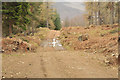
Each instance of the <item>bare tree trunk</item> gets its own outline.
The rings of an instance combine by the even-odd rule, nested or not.
[[[26,31],[24,29],[24,36],[26,36]]]
[[[47,3],[47,28],[49,28],[49,9],[48,11],[49,7],[48,2]]]
[[[92,25],[94,20],[93,17],[93,7],[92,7],[91,18],[91,23]],[[92,6],[94,5],[92,1],[91,5],[92,3]]]
[[[101,21],[100,10],[98,12],[98,25],[101,25]]]
[[[91,25],[90,20],[89,18],[88,25]]]
[[[34,35],[34,31],[35,21],[33,21],[32,30],[32,37]]]
[[[49,28],[49,22],[47,18],[47,28]]]
[[[120,2],[118,2],[118,24],[120,24],[120,14],[119,16],[120,12]]]
[[[99,8],[98,13],[98,25],[101,25],[101,19],[100,8],[100,2],[98,2],[98,10]]]
[[[26,36],[26,30],[24,30],[24,36]],[[25,25],[25,27],[26,27],[26,26]]]
[[[30,26],[28,26],[28,35],[30,35]]]
[[[118,16],[119,12],[118,14],[119,10],[118,2],[115,6],[115,9],[114,18],[115,19],[114,23],[118,23],[119,17]]]
[[[114,18],[113,17],[113,13],[114,7],[113,9],[114,6],[112,1],[111,3],[112,5],[110,13],[111,13],[111,22],[109,23],[113,24]]]
[[[113,13],[111,9],[111,22],[109,23],[113,24]]]
[[[9,35],[12,36],[12,26],[10,22],[9,25]]]
[[[97,25],[97,12],[95,12],[95,25]]]
[[[94,23],[93,14],[92,15],[91,20],[91,24],[93,24]]]

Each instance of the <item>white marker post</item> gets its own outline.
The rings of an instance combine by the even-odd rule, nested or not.
[[[53,39],[53,43],[52,41],[53,47],[55,47],[56,43],[55,39]]]

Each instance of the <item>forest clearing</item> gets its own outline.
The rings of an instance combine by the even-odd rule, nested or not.
[[[23,48],[19,50],[24,49],[20,52],[18,49],[18,51],[14,51],[13,54],[8,54],[10,53],[4,54],[3,55],[3,72],[2,72],[4,76],[3,77],[11,78],[12,77],[17,78],[21,77],[22,78],[28,77],[29,78],[67,78],[67,77],[72,78],[89,78],[87,77],[92,78],[117,78],[117,55],[118,57],[117,48],[118,45],[117,42],[118,33],[113,31],[117,30],[118,26],[114,28],[109,27],[99,26],[101,27],[94,27],[88,28],[86,31],[86,28],[78,27],[70,27],[61,29],[61,31],[52,31],[46,28],[42,29],[40,29],[40,33],[35,33],[37,34],[41,34],[45,35],[44,40],[49,39],[53,39],[54,37],[58,37],[61,41],[61,43],[66,44],[67,44],[67,46],[65,45],[62,46],[66,49],[62,50],[56,50],[56,48],[55,47],[45,46],[41,46],[34,44],[38,41],[40,45],[42,43],[41,38],[37,39],[38,36],[34,36],[34,38],[32,37],[31,39],[35,39],[36,40],[32,40],[32,45],[35,45],[31,47],[33,49],[28,50],[23,44]],[[85,29],[86,33],[89,33],[89,39],[85,41],[81,42],[79,41],[77,36],[78,36],[83,33],[85,33],[84,31]],[[91,32],[90,33],[91,29],[95,29],[96,34],[92,34],[95,32]],[[82,45],[85,45],[86,43],[88,44],[90,44],[83,47],[79,47]],[[30,38],[26,37],[23,39],[25,40],[29,39],[30,40]],[[114,45],[111,49],[109,46],[109,45]],[[11,38],[10,40],[16,41],[17,40]],[[81,33],[79,30],[79,29],[83,29]],[[13,50],[12,46],[10,51]],[[102,39],[98,41],[98,38]],[[95,44],[97,45],[95,46],[91,46]],[[42,31],[42,30],[45,32],[44,34]],[[75,33],[71,35],[70,33]],[[47,31],[47,35],[46,33],[45,31]],[[91,40],[91,38],[93,39],[95,40]],[[106,42],[111,41],[108,43]],[[43,44],[46,45],[47,43]],[[9,46],[8,49],[10,49]],[[101,29],[102,31],[99,30]],[[101,35],[103,34],[104,36]],[[92,37],[95,36],[97,37]],[[23,38],[22,36],[21,39]],[[80,45],[75,45],[78,44]],[[111,72],[112,70],[112,74]]]
[[[13,2],[7,3],[9,2],[4,2],[2,6],[2,47],[0,51],[2,54],[2,78],[118,78],[119,74],[118,73],[118,58],[119,52],[118,54],[119,49],[118,45],[119,31],[118,10],[120,9],[117,2],[93,2],[79,3],[82,7],[85,7],[86,12],[81,10],[69,7],[65,7],[66,3],[60,3],[60,6],[64,5],[65,9],[71,10],[77,13],[74,17],[73,14],[67,16],[63,10],[63,14],[60,13],[59,5],[54,6],[55,3],[47,2]],[[89,7],[93,5],[94,7]],[[95,7],[99,9],[93,8]],[[65,15],[67,17],[62,16]],[[70,17],[72,15],[73,17]]]

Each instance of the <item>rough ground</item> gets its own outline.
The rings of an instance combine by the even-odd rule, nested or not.
[[[12,77],[17,78],[22,78],[26,77],[31,78],[117,78],[117,67],[109,67],[107,66],[98,59],[100,59],[104,56],[100,56],[100,54],[92,54],[87,52],[77,51],[66,51],[68,50],[62,51],[57,51],[53,49],[55,48],[49,47],[43,48],[39,47],[36,52],[23,53],[3,54],[2,69],[3,67],[2,72],[3,78],[8,78]],[[59,35],[60,32],[58,31],[50,31],[48,37],[50,39],[51,39]]]
[[[40,52],[39,49],[37,53],[21,54],[13,54],[8,56],[4,55],[3,58],[3,76],[8,78],[9,77],[22,78],[26,77],[31,78],[116,78],[117,76],[117,68],[112,69],[114,68],[107,67],[99,62],[88,53],[84,53],[77,51],[62,51]]]
[[[118,54],[118,29],[119,31],[118,27],[120,26],[116,25],[111,25],[113,26],[107,25],[103,25],[105,26],[96,26],[84,28],[85,27],[71,27],[63,28],[61,31],[60,37],[59,37],[61,40],[61,44],[62,42],[63,46],[70,50],[72,49],[73,50],[78,50],[88,52],[95,54],[100,54],[104,56],[105,56],[104,61],[106,64],[111,65],[117,65],[118,61],[117,62]],[[88,35],[88,40],[82,41],[78,40],[78,37],[82,35],[86,35],[84,34]]]

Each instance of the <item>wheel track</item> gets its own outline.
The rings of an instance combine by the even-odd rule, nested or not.
[[[47,75],[47,72],[44,64],[43,53],[42,54],[40,60],[41,69],[43,73],[43,75],[46,79]]]

